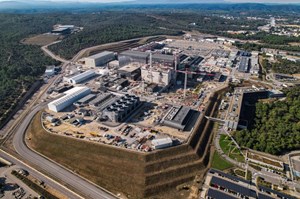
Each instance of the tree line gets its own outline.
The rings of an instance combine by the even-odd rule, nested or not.
[[[277,101],[269,103],[261,102],[256,103],[256,109],[255,124],[249,130],[245,130],[239,131],[234,132],[234,137],[239,144],[245,147],[276,155],[282,154],[289,151],[300,149],[300,87],[295,87],[285,91],[286,95],[286,99],[284,101],[280,100],[275,100]]]

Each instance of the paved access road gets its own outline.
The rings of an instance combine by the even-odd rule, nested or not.
[[[36,173],[38,179],[40,179],[54,188],[66,195],[70,198],[84,198],[111,199],[116,198],[116,196],[86,180],[79,176],[64,168],[58,164],[52,161],[47,159],[28,148],[24,141],[26,129],[37,112],[44,108],[47,103],[40,103],[39,105],[33,106],[29,106],[26,112],[24,116],[17,122],[15,130],[15,134],[13,140],[13,144],[15,149],[17,153],[21,156],[33,166],[38,168],[45,173],[49,174],[49,176],[55,176],[55,178],[61,181],[68,187],[75,191],[82,196],[82,197],[62,186],[57,186],[59,185],[49,178],[40,174]],[[59,61],[63,62],[62,70],[63,72],[71,62],[76,60],[80,57],[81,53],[79,53],[70,61],[65,60],[55,55],[46,48],[52,44],[42,47],[42,50],[51,57]],[[46,91],[62,76],[60,75],[52,79],[49,83],[32,104],[33,105],[41,99]],[[18,162],[18,165],[25,166],[24,169],[28,169],[29,172],[33,170]],[[13,162],[12,157],[4,157]]]
[[[81,194],[84,198],[101,199],[113,199],[117,197],[108,192],[91,183],[71,172],[57,164],[43,157],[29,149],[26,145],[24,141],[24,137],[26,129],[30,123],[35,114],[43,108],[42,103],[41,105],[34,107],[30,113],[26,117],[20,125],[16,132],[16,133],[13,139],[13,144],[17,153],[32,164],[40,168],[50,175],[50,176],[54,176],[58,179],[64,182],[64,184]],[[66,193],[64,190],[62,193]],[[74,197],[69,197],[72,198]]]

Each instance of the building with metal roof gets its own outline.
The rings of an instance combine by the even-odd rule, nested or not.
[[[104,65],[111,61],[113,61],[115,58],[115,54],[112,52],[108,51],[104,51],[104,52],[99,53],[85,58],[85,65],[89,67],[95,67]]]
[[[175,62],[175,57],[173,55],[161,54],[155,53],[157,54],[153,54],[152,56],[152,60],[153,64],[161,64],[170,66],[174,66]]]
[[[207,198],[210,199],[237,199],[237,197],[232,196],[224,192],[214,189],[210,188],[207,193]]]
[[[137,51],[127,50],[129,51],[125,51],[119,54],[118,58],[119,60],[123,60],[127,59],[130,62],[137,62],[145,64],[147,63],[150,55],[150,53],[146,52]]]
[[[108,93],[101,93],[103,94],[99,94],[96,98],[89,102],[89,105],[94,107],[98,107],[97,106],[110,98],[111,98],[112,94]]]
[[[291,160],[292,166],[291,164],[292,168],[292,171],[295,176],[300,177],[300,156],[298,155],[294,155],[296,156],[291,156],[290,160],[291,158]]]
[[[71,34],[71,29],[67,27],[59,27],[59,28],[52,30],[51,33],[54,34],[64,35]]]
[[[91,93],[91,91],[89,88],[85,87],[76,87],[72,89],[65,92],[66,95],[60,98],[49,103],[48,106],[49,110],[53,111],[54,112],[59,112],[64,109],[71,105],[76,101],[82,98]]]
[[[240,185],[215,176],[212,176],[211,183],[210,181],[211,186],[220,188],[221,189],[225,189],[230,190],[230,192],[236,195],[239,195],[243,197],[253,198],[257,198],[256,191]]]
[[[55,66],[53,65],[51,66],[47,66],[45,71],[45,75],[50,76],[54,75],[56,71],[55,70]]]
[[[210,169],[209,172],[213,174],[216,173],[220,176],[224,177],[236,182],[242,182],[246,184],[249,184],[256,185],[251,182],[251,181],[243,179],[244,178],[240,178],[226,173],[215,169]]]
[[[255,51],[250,54],[252,54],[251,58],[250,67],[250,73],[254,75],[258,75],[259,73],[259,69],[260,71],[258,56],[259,52]]]
[[[249,71],[249,59],[250,61],[249,57],[242,56],[240,61],[238,70],[239,72],[243,72],[245,73]]]
[[[181,130],[184,130],[189,120],[193,114],[191,108],[184,106],[173,106],[167,113],[162,120],[162,124],[167,126]]]
[[[97,97],[96,96],[95,94],[90,94],[88,95],[74,103],[74,105],[80,105],[78,106],[82,105],[87,104],[92,100]]]
[[[268,195],[260,193],[258,193],[258,198],[261,199],[274,199],[274,198]]]
[[[268,196],[273,196],[274,199],[274,196],[278,198],[285,199],[296,199],[296,197],[291,196],[284,193],[279,192],[270,188],[265,187],[258,185],[259,192],[260,191],[268,194]]]
[[[96,74],[94,70],[89,70],[84,72],[71,77],[65,78],[67,81],[68,82],[72,84],[78,84],[91,78],[95,76]]]
[[[156,149],[161,149],[165,148],[170,147],[173,145],[173,142],[171,138],[169,137],[167,137],[165,138],[151,140],[153,141],[151,142],[155,150]]]

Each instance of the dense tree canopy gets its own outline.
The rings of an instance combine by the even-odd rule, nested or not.
[[[266,69],[270,72],[280,73],[287,74],[295,74],[300,73],[300,62],[298,61],[295,62],[284,59],[278,58],[277,62],[273,63],[270,63],[267,59],[263,59],[262,63],[262,67]]]
[[[278,100],[274,102],[270,103],[265,103],[261,102],[257,103],[256,108],[256,113],[255,122],[254,126],[247,130],[238,131],[234,133],[234,137],[239,144],[246,147],[276,155],[281,154],[285,152],[293,150],[300,149],[300,87],[296,87],[286,92],[286,101]]]

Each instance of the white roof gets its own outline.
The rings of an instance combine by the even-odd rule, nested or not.
[[[86,71],[77,75],[74,76],[70,78],[72,80],[77,82],[78,81],[87,77],[91,77],[89,76],[95,74],[95,71],[93,70],[89,70],[87,71]]]
[[[152,144],[155,146],[157,146],[167,144],[172,144],[173,141],[172,140],[170,137],[165,137],[167,138],[156,139],[152,140]]]
[[[56,106],[61,104],[72,99],[77,96],[84,92],[91,90],[87,87],[76,87],[74,88],[69,90],[65,92],[66,95],[56,100],[53,100],[55,101],[49,103],[49,105],[53,105]]]

